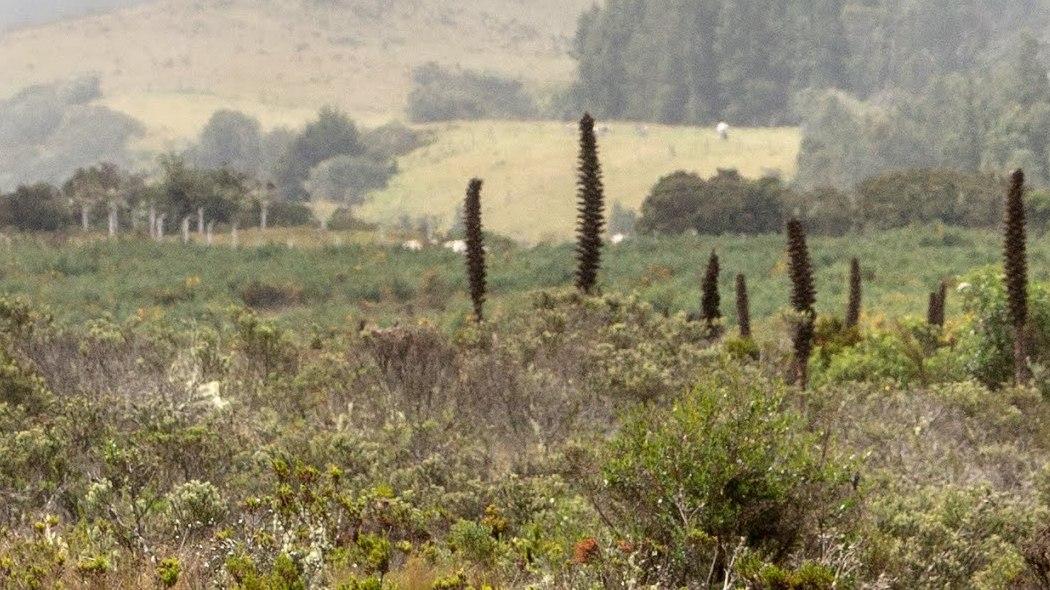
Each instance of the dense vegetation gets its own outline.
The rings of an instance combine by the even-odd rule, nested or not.
[[[447,68],[431,62],[417,68],[413,72],[413,88],[408,97],[408,113],[411,120],[418,122],[488,119],[523,119],[536,117],[539,108],[520,82],[503,78],[497,75]]]
[[[828,235],[843,235],[851,231],[877,230],[938,223],[955,227],[996,228],[1002,221],[1002,198],[1007,181],[993,174],[967,173],[944,169],[905,169],[887,172],[867,178],[848,191],[825,187],[808,190],[790,186],[774,176],[747,180],[733,170],[721,170],[707,181],[695,174],[679,171],[664,177],[656,183],[642,205],[636,229],[643,233],[677,234],[690,231],[706,235],[731,234],[761,234],[775,231],[794,215],[803,219],[812,232]],[[1044,231],[1050,221],[1050,191],[1040,190],[1031,192],[1025,202],[1029,224]]]
[[[863,325],[845,330],[832,313],[816,324],[808,394],[784,385],[793,354],[786,315],[753,342],[733,336],[713,340],[708,324],[662,314],[634,297],[591,297],[561,289],[535,292],[490,322],[440,330],[424,319],[388,329],[359,329],[347,321],[327,329],[285,328],[240,305],[183,324],[146,313],[120,321],[98,317],[75,325],[56,323],[43,307],[15,299],[0,300],[0,531],[0,578],[7,587],[52,587],[58,585],[273,588],[670,587],[843,588],[874,584],[904,588],[1034,586],[1044,567],[1049,445],[1044,391],[1013,387],[1010,321],[1003,282],[993,269],[963,275],[962,304],[943,330],[909,319],[881,320],[883,296],[868,297]],[[1050,343],[1050,289],[1032,287],[1030,323],[1041,351]],[[113,248],[125,255],[133,245],[101,244],[62,255],[69,271]],[[301,271],[316,276],[321,259],[352,264],[352,250],[327,250]],[[143,277],[148,271],[121,255],[122,276]],[[291,253],[272,248],[254,253],[278,263]],[[212,255],[213,248],[189,251],[202,267]],[[154,255],[179,248],[146,243]],[[1046,358],[1035,356],[1032,369],[1041,376]],[[882,238],[904,250],[901,233]],[[816,271],[829,264],[817,247]],[[786,287],[774,295],[786,305]],[[729,255],[725,267],[742,267]]]
[[[32,301],[49,306],[60,325],[75,325],[104,315],[120,322],[138,317],[163,318],[180,324],[221,316],[230,305],[249,304],[284,326],[338,326],[364,319],[388,325],[406,317],[429,318],[442,327],[459,326],[471,311],[462,257],[436,245],[414,253],[399,246],[370,244],[372,234],[273,229],[266,233],[242,231],[240,249],[231,248],[230,235],[217,236],[212,248],[194,235],[186,246],[170,234],[163,243],[128,237],[115,240],[64,238],[57,236],[15,237],[0,246],[0,292],[27,296]],[[944,278],[956,277],[973,266],[992,264],[999,260],[999,239],[990,231],[928,226],[842,237],[810,238],[810,249],[815,261],[819,313],[841,313],[847,301],[850,259],[855,256],[864,261],[864,298],[870,318],[925,317],[927,293]],[[635,293],[644,301],[671,314],[699,312],[699,286],[712,248],[718,251],[723,271],[718,282],[724,295],[732,289],[735,273],[746,273],[756,332],[784,306],[789,286],[782,240],[777,236],[687,236],[641,237],[607,248],[598,285],[604,292]],[[496,321],[526,303],[530,292],[570,284],[574,277],[574,253],[572,245],[519,246],[487,238],[487,315]],[[1033,280],[1050,280],[1050,245],[1036,233],[1029,248]],[[736,323],[735,309],[723,305],[727,323]],[[958,314],[960,301],[949,299],[949,314]]]

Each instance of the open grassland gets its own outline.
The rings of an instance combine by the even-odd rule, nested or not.
[[[482,177],[486,183],[482,198],[484,223],[489,230],[523,241],[561,241],[572,235],[575,212],[575,176],[577,133],[574,125],[555,122],[475,122],[432,126],[433,142],[399,160],[400,173],[360,211],[366,219],[390,223],[403,214],[415,217],[431,214],[447,227],[460,203],[470,176]],[[609,204],[616,202],[636,210],[660,176],[681,169],[712,176],[718,168],[735,168],[750,178],[774,172],[790,178],[794,173],[800,138],[796,128],[734,129],[728,141],[719,140],[712,128],[674,127],[617,122],[601,126],[599,142]]]
[[[17,238],[3,246],[0,255],[0,292],[21,295],[51,308],[61,322],[80,322],[102,316],[206,322],[226,315],[230,307],[248,304],[290,326],[343,326],[363,320],[383,324],[427,318],[447,327],[463,322],[469,310],[461,258],[438,247],[419,252],[365,244],[360,236],[311,233],[273,234],[273,244],[235,249],[224,246],[185,245],[134,240],[49,243],[42,239]],[[842,314],[850,256],[860,256],[865,270],[865,305],[867,321],[876,323],[907,314],[924,316],[928,293],[940,279],[955,277],[999,259],[999,243],[995,233],[933,227],[893,231],[878,234],[812,240],[813,259],[817,270],[818,310],[822,313]],[[756,237],[689,237],[633,240],[607,250],[600,279],[606,292],[635,293],[658,308],[674,313],[696,310],[702,269],[712,248],[722,256],[722,306],[730,324],[735,323],[731,286],[738,271],[748,275],[754,315],[767,321],[786,305],[789,285],[781,236]],[[523,306],[532,292],[570,286],[574,267],[571,245],[543,245],[532,248],[493,248],[490,257],[490,317],[497,321]],[[1050,243],[1040,237],[1031,243],[1031,263],[1035,279],[1050,278]],[[241,244],[258,244],[259,238],[246,232]],[[958,311],[953,297],[949,297],[949,312]]]
[[[430,61],[492,71],[521,79],[536,90],[570,81],[574,67],[568,51],[578,14],[592,3],[588,0],[478,0],[471,2],[356,0],[333,2],[294,0],[199,2],[191,0],[158,0],[112,12],[87,16],[15,31],[0,37],[0,63],[4,64],[0,96],[6,96],[25,86],[90,73],[100,75],[106,96],[117,106],[131,105],[130,114],[141,117],[148,126],[173,130],[191,126],[202,103],[250,104],[269,107],[280,113],[335,104],[365,121],[400,117],[410,88],[412,67]],[[176,106],[169,111],[150,109],[157,101]]]

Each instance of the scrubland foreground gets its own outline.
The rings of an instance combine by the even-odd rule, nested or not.
[[[0,303],[0,586],[12,588],[585,588],[1018,588],[1050,585],[1050,442],[1045,355],[1033,357],[1034,387],[1014,388],[1005,290],[994,269],[964,275],[960,308],[943,329],[910,319],[846,328],[829,313],[817,322],[809,392],[784,384],[793,356],[787,328],[754,340],[735,337],[735,328],[664,315],[633,296],[583,296],[567,290],[539,291],[495,321],[442,330],[423,320],[391,328],[287,329],[242,307],[211,324],[97,320],[70,325],[53,322],[45,308],[15,298]],[[1033,350],[1049,350],[1050,294],[1036,284],[1030,301]]]

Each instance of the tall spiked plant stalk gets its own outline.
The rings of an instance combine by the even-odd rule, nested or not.
[[[930,293],[929,298],[927,321],[929,325],[935,326],[943,328],[945,323],[946,315],[947,284],[942,281],[939,285],[937,291]]]
[[[470,181],[466,195],[464,207],[464,222],[466,249],[466,263],[470,295],[473,305],[475,320],[479,322],[483,321],[483,308],[486,290],[486,264],[481,219],[481,198],[482,180],[475,178]]]
[[[736,304],[740,338],[750,339],[752,334],[749,299],[746,278],[744,274],[738,274],[736,278]]]
[[[720,303],[721,303],[718,283],[720,272],[720,262],[716,253],[712,250],[706,269],[701,288],[701,317],[713,334],[717,331],[717,323],[721,318]]]
[[[862,300],[862,281],[860,264],[858,259],[854,257],[851,262],[849,285],[849,296],[845,319],[845,324],[847,328],[854,328],[858,326],[861,314]]]
[[[1007,196],[1004,225],[1004,266],[1007,295],[1008,310],[1014,334],[1014,365],[1016,382],[1020,384],[1026,383],[1029,378],[1025,332],[1028,316],[1028,273],[1026,255],[1026,225],[1024,205],[1024,172],[1018,168],[1011,176],[1011,185]]]
[[[576,275],[576,287],[583,292],[589,294],[594,292],[601,261],[602,240],[601,235],[605,225],[604,212],[604,191],[596,138],[594,130],[595,122],[590,114],[585,114],[579,123],[580,137],[578,172],[578,214],[576,255],[578,264]]]
[[[808,364],[813,346],[816,314],[815,310],[816,296],[813,277],[813,271],[806,241],[805,231],[800,221],[793,219],[787,223],[787,243],[790,265],[790,274],[792,283],[791,304],[798,317],[793,336],[794,358],[794,375],[796,384],[803,388],[808,387]]]

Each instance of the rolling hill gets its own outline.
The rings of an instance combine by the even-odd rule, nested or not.
[[[475,0],[464,4],[431,0],[156,0],[139,5],[17,30],[0,37],[0,58],[5,74],[0,81],[0,96],[7,96],[25,86],[88,73],[100,75],[108,104],[143,121],[167,139],[193,135],[217,106],[233,106],[260,117],[265,125],[298,122],[324,104],[339,106],[366,123],[401,117],[409,89],[411,68],[429,61],[491,71],[521,79],[535,90],[570,81],[574,67],[568,51],[577,16],[593,0]]]

